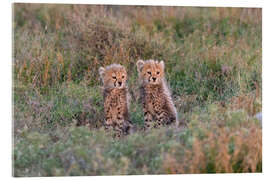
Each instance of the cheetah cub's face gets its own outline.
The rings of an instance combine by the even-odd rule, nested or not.
[[[161,83],[164,76],[164,62],[162,61],[158,62],[158,61],[150,60],[144,61],[142,60],[138,60],[137,63],[137,69],[139,73],[139,75],[144,84],[159,84]]]
[[[121,89],[125,87],[126,87],[127,73],[124,67],[118,64],[113,64],[104,68],[102,67],[99,68],[99,73],[103,82],[104,87],[107,89],[111,89],[116,88]]]

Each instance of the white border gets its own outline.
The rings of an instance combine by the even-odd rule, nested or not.
[[[118,176],[72,177],[49,177],[53,179],[68,179],[66,178],[75,179],[84,179],[89,178],[98,179],[102,178],[111,179],[127,179],[125,178],[133,179],[144,178],[142,179],[154,178],[161,179],[168,178],[177,179],[181,178],[188,179],[193,179],[204,178],[209,180],[218,178],[221,179],[226,179],[230,178],[235,179],[243,178],[248,180],[258,178],[269,179],[270,166],[269,162],[270,158],[269,154],[270,150],[269,145],[269,128],[270,122],[269,110],[267,110],[270,106],[270,100],[267,92],[270,92],[268,77],[270,77],[269,65],[270,55],[269,47],[270,38],[269,34],[270,30],[269,24],[266,19],[269,19],[270,15],[270,9],[266,1],[258,0],[231,0],[233,1],[225,0],[179,0],[175,1],[169,0],[104,0],[97,1],[83,0],[38,0],[40,1],[32,0],[28,0],[20,1],[3,1],[0,6],[1,18],[1,34],[0,32],[1,40],[0,78],[1,86],[1,92],[0,94],[1,104],[0,108],[1,112],[1,124],[0,128],[1,145],[0,152],[1,160],[0,165],[1,177],[11,179],[12,172],[11,155],[11,121],[12,123],[11,114],[11,67],[11,25],[11,20],[12,16],[11,11],[12,4],[10,3],[17,2],[40,3],[53,3],[76,4],[108,4],[131,5],[167,5],[165,6],[173,5],[182,6],[223,7],[263,7],[263,174],[233,174],[211,175],[207,174],[199,175],[177,175],[139,176]],[[42,179],[40,178],[30,178],[33,179]]]
[[[263,47],[262,53],[263,57],[262,68],[262,75],[263,89],[262,93],[263,97],[262,102],[263,112],[262,110],[263,116],[262,124],[263,130],[263,144],[262,142],[263,150],[263,170],[264,174],[270,175],[270,153],[269,155],[270,150],[269,141],[270,133],[269,129],[270,125],[269,119],[270,121],[270,111],[268,110],[270,107],[270,93],[269,95],[270,90],[269,81],[270,73],[269,69],[270,65],[269,58],[270,60],[270,53],[269,48],[270,36],[269,31],[270,33],[270,24],[268,20],[270,16],[270,5],[265,3],[263,9],[263,18],[262,23],[263,21],[262,40],[262,49]]]
[[[11,130],[11,91],[11,37],[11,4],[7,2],[3,2],[5,3],[1,3],[0,9],[1,15],[0,17],[1,29],[0,37],[1,41],[0,51],[1,56],[0,61],[0,73],[1,91],[0,96],[1,104],[0,108],[1,112],[1,123],[0,128],[1,146],[0,150],[1,160],[0,166],[1,176],[7,177],[11,177],[11,172],[12,166],[11,162],[12,158],[11,153],[11,139],[12,135]]]

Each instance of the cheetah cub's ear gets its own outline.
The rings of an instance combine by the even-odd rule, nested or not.
[[[105,70],[103,67],[100,67],[99,70],[99,74],[102,80],[103,81]]]
[[[144,61],[142,60],[138,60],[136,64],[137,66],[137,71],[140,72],[141,72],[142,68],[144,64]]]
[[[164,71],[165,68],[164,61],[163,60],[159,62],[160,66]]]

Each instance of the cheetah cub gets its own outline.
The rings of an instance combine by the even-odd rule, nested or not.
[[[118,64],[113,64],[104,68],[102,67],[99,68],[99,73],[103,83],[104,111],[105,109],[105,129],[112,129],[116,132],[115,137],[119,137],[124,134],[128,134],[130,129],[129,112],[129,102],[128,97],[129,99],[128,89],[126,83],[127,77],[127,73],[124,67]]]
[[[139,59],[136,64],[139,75],[140,87],[140,96],[143,106],[144,118],[145,124],[144,129],[156,128],[162,125],[168,125],[174,123],[178,124],[178,118],[176,109],[172,100],[171,95],[167,86],[166,81],[164,75],[164,70],[165,66],[163,61],[148,60],[144,61]]]

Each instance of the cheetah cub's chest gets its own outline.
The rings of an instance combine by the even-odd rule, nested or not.
[[[163,110],[165,106],[166,102],[160,86],[156,86],[152,85],[151,87],[150,85],[145,87],[145,102],[148,102],[144,105],[146,105],[146,107],[151,114],[155,114]]]
[[[105,108],[108,115],[109,113],[112,117],[113,115],[113,121],[116,121],[123,118],[124,114],[127,110],[126,93],[122,90],[115,89],[111,91],[110,95],[108,95],[105,99]]]
[[[111,91],[105,99],[104,106],[105,104],[105,109],[107,116],[107,123],[110,124],[118,123],[119,121],[123,121],[125,120],[125,116],[127,113],[127,109],[126,92],[123,90],[115,89]]]

